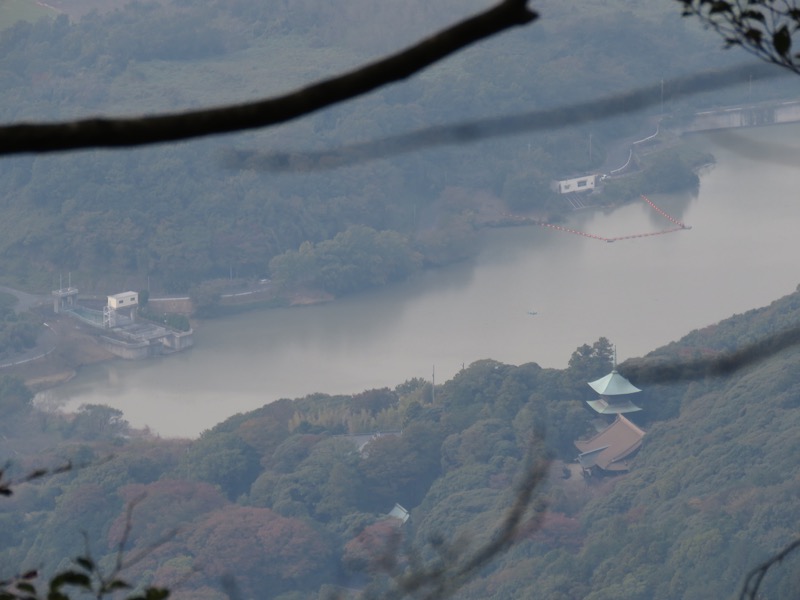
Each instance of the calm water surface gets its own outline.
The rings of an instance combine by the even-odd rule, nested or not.
[[[693,229],[687,231],[610,243],[535,227],[486,231],[476,261],[424,274],[410,282],[320,306],[255,312],[202,324],[196,334],[196,347],[182,355],[142,362],[116,361],[84,369],[73,382],[39,396],[71,409],[85,403],[102,403],[122,409],[133,426],[147,426],[164,436],[194,436],[236,413],[252,410],[278,398],[302,396],[311,392],[352,393],[375,387],[392,387],[411,377],[430,378],[435,365],[436,382],[442,382],[473,361],[487,357],[515,365],[532,361],[547,367],[565,367],[575,347],[606,335],[617,347],[620,360],[642,355],[695,329],[769,302],[794,290],[800,280],[797,258],[800,247],[800,197],[797,191],[798,167],[785,160],[779,164],[752,159],[752,154],[768,152],[779,144],[798,153],[800,126],[709,135],[696,139],[715,154],[718,164],[702,173],[699,195],[652,195],[651,200]],[[642,202],[614,210],[575,213],[567,226],[606,237],[660,231],[673,225]]]

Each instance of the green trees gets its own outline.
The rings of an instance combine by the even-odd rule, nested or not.
[[[200,317],[208,317],[216,315],[220,306],[222,293],[224,289],[225,284],[224,280],[214,280],[210,281],[205,281],[192,286],[189,290],[190,297],[192,301],[193,310],[194,314]]]
[[[38,325],[30,315],[16,313],[14,307],[17,299],[12,296],[0,293],[0,362],[4,358],[31,348],[35,345],[37,336],[40,331]]]
[[[646,179],[647,189],[652,193],[666,193],[684,190],[696,190],[699,185],[699,177],[694,171],[691,165],[686,164],[676,152],[666,152],[658,156],[654,163],[646,169],[644,175]]]
[[[352,442],[339,438],[323,438],[301,435],[285,444],[284,449],[291,447],[303,453],[290,463],[285,462],[286,454],[278,450],[273,458],[272,469],[261,474],[251,487],[248,504],[268,507],[285,516],[301,516],[325,523],[339,520],[352,513],[360,510],[363,505],[363,483],[358,467],[359,459]]]
[[[397,502],[405,506],[414,506],[418,504],[431,484],[440,472],[440,433],[437,427],[421,422],[406,426],[401,436],[384,436],[369,443],[361,469],[371,497],[370,507],[373,511],[386,510]]]
[[[13,431],[13,421],[23,416],[32,409],[32,394],[25,385],[23,380],[17,377],[6,375],[1,375],[0,380],[0,431]]]
[[[290,250],[272,259],[269,266],[274,281],[290,289],[305,286],[318,287],[337,296],[378,286],[407,277],[421,266],[421,255],[413,249],[407,237],[393,231],[377,231],[367,226],[352,226],[330,239],[314,245],[306,240],[297,251]]]
[[[551,452],[566,463],[574,459],[573,441],[593,416],[573,392],[573,378],[581,367],[605,371],[610,359],[607,339],[577,349],[573,366],[563,371],[480,360],[437,388],[434,399],[422,381],[409,381],[392,390],[369,390],[353,396],[317,396],[276,402],[250,414],[236,415],[194,441],[138,440],[134,431],[124,436],[96,435],[93,427],[75,428],[68,443],[81,467],[14,487],[19,496],[0,504],[0,564],[28,566],[33,559],[53,566],[41,573],[45,578],[69,564],[60,560],[85,552],[78,530],[87,531],[95,564],[105,569],[113,563],[122,538],[132,556],[143,556],[122,577],[154,588],[171,587],[176,598],[219,598],[219,577],[231,576],[242,593],[271,599],[289,592],[310,595],[335,582],[359,586],[366,576],[354,570],[405,567],[403,549],[410,542],[421,561],[465,554],[491,540],[499,518],[514,504],[533,432],[544,430]],[[726,597],[736,589],[741,573],[792,539],[799,480],[793,476],[797,442],[795,351],[790,351],[730,378],[679,386],[669,392],[680,409],[669,415],[651,417],[646,440],[629,475],[593,482],[565,475],[559,463],[540,492],[548,504],[547,516],[519,529],[508,553],[485,565],[460,593],[466,600],[490,597],[614,598]],[[800,306],[795,295],[774,305],[700,332],[655,353],[684,353],[726,347],[731,337],[745,337],[797,316]],[[340,419],[348,411],[358,414],[403,413],[404,429],[371,440],[359,450],[360,438],[338,435]],[[791,575],[780,571],[765,583],[765,593],[784,595]],[[401,526],[385,516],[396,501],[410,511],[410,521]],[[337,420],[296,421],[313,410],[339,415]],[[662,386],[646,390],[655,402],[667,393]],[[98,416],[115,414],[93,408]],[[54,435],[68,428],[53,426]]]
[[[129,424],[123,417],[123,411],[103,405],[87,404],[81,406],[70,424],[68,436],[86,440],[115,440],[129,432]]]
[[[321,421],[307,427],[314,435],[289,435],[288,418],[277,413],[266,428],[273,440],[243,417],[191,444],[171,473],[208,483],[185,485],[162,481],[111,494],[119,483],[156,478],[154,465],[121,460],[61,486],[53,496],[53,520],[44,509],[25,518],[48,523],[30,554],[57,560],[70,546],[54,542],[63,528],[81,519],[93,539],[119,538],[121,504],[140,490],[172,505],[185,492],[198,502],[170,514],[187,522],[189,534],[162,551],[176,551],[160,566],[153,560],[150,575],[175,578],[192,573],[192,560],[207,566],[209,576],[223,576],[238,567],[248,597],[307,586],[310,592],[336,570],[333,547],[368,520],[357,509],[379,513],[396,500],[428,511],[421,530],[431,532],[438,523],[455,532],[465,525],[484,529],[497,505],[503,505],[525,436],[540,422],[553,428],[565,458],[581,409],[558,382],[584,382],[605,373],[610,364],[608,343],[600,341],[575,352],[567,375],[485,361],[470,368],[442,389],[436,402],[417,385],[413,400],[372,393],[351,400],[353,409],[375,415],[396,405],[403,409],[403,435],[373,440],[363,458]],[[290,285],[318,285],[339,295],[407,276],[421,263],[409,239],[383,228],[403,221],[403,209],[392,209],[392,201],[410,191],[395,182],[392,192],[355,193],[369,177],[356,174],[347,184],[309,175],[302,201],[285,189],[262,191],[251,175],[233,174],[215,183],[197,176],[213,165],[208,147],[200,146],[197,163],[160,151],[151,162],[92,156],[81,162],[16,163],[2,185],[8,185],[3,253],[20,260],[29,252],[52,268],[78,260],[84,268],[120,268],[144,274],[157,269],[164,286],[180,289],[230,266],[231,257],[241,257],[242,269],[256,274],[271,255],[300,246],[275,258],[275,279]],[[594,503],[585,553],[578,549],[579,527],[571,517],[553,520],[547,550],[562,533],[571,543],[553,559],[538,554],[534,543],[519,549],[540,561],[530,572],[546,575],[550,588],[526,580],[528,590],[558,588],[565,595],[568,566],[585,578],[573,588],[598,597],[650,597],[665,557],[679,576],[664,590],[717,596],[722,586],[699,580],[706,552],[719,550],[729,530],[716,520],[711,530],[691,532],[679,540],[669,536],[689,511],[717,504],[738,519],[769,531],[764,547],[780,540],[786,527],[765,509],[752,516],[734,496],[751,497],[752,489],[732,489],[740,470],[788,498],[796,497],[794,481],[780,486],[780,475],[767,469],[756,449],[766,445],[749,442],[725,450],[726,437],[746,438],[741,430],[706,426],[692,437],[715,447],[704,456],[705,470],[685,458],[650,488],[657,467],[682,457],[644,453],[646,471],[638,489],[624,480],[610,489],[610,501]],[[54,75],[54,105],[65,95],[92,100],[83,106],[93,107],[114,91],[95,82],[70,89],[41,46],[49,40],[70,40],[64,57],[96,69],[100,79],[123,76],[142,83],[153,73],[127,60],[184,60],[207,53],[221,54],[233,37],[221,36],[218,25],[176,12],[185,30],[168,40],[152,6],[134,5],[123,16],[146,16],[138,22],[157,33],[150,47],[114,17],[94,16],[86,21],[98,37],[70,31],[68,22],[18,29],[1,41],[10,68],[3,81]],[[498,151],[474,153],[465,162],[475,168],[464,176],[505,192],[529,209],[539,205],[520,201],[525,184],[541,186],[545,172],[531,178],[501,173],[513,146],[496,145]],[[74,438],[125,444],[126,427],[114,410],[91,406],[74,419]],[[669,505],[670,519],[651,510],[644,525],[635,504],[645,505],[656,493],[668,499],[682,492],[679,474],[702,496],[696,501]],[[582,136],[575,134],[551,144],[551,160],[567,167],[584,166],[585,158],[570,160]],[[443,184],[448,170],[432,164],[420,170],[413,187],[430,192]],[[226,214],[229,189],[265,207],[243,217]],[[352,217],[371,197],[379,197],[384,211],[367,217],[376,228],[351,223]],[[549,68],[609,73],[590,66],[576,50]],[[93,178],[84,178],[77,193],[64,183],[62,175],[97,161]],[[532,94],[523,81],[540,79],[523,69],[503,92],[508,96]],[[447,73],[429,97],[450,98],[459,73]],[[27,410],[30,399],[9,384],[9,414]],[[363,561],[378,523],[350,551],[353,566]],[[475,97],[492,106],[491,83],[474,94],[454,94],[465,110]],[[372,135],[381,131],[379,119],[354,118],[352,113],[340,116]],[[796,393],[781,391],[780,416],[790,424]],[[700,422],[694,405],[712,399],[688,390],[685,407]],[[594,18],[582,50],[602,46]],[[582,93],[570,87],[548,86],[549,96]],[[334,128],[335,118],[317,120],[309,130]],[[157,171],[160,176],[139,188],[139,175]],[[154,531],[145,529],[137,543],[146,549]],[[336,186],[338,206],[319,188]],[[226,497],[270,506],[241,506],[225,501]],[[781,33],[776,46],[784,56],[790,49]],[[460,215],[453,220],[469,232],[469,218]],[[513,593],[525,598],[526,585],[515,582]],[[741,424],[733,413],[721,412],[722,420]],[[197,305],[213,308],[216,298],[211,295]],[[179,184],[174,173],[190,171],[196,169]],[[631,564],[616,560],[622,546]],[[151,201],[137,204],[133,189]],[[380,106],[373,115],[398,114]],[[33,224],[29,206],[42,210]],[[717,473],[707,466],[721,463],[728,467]],[[10,544],[24,544],[18,536],[7,536]],[[336,225],[321,226],[322,213]],[[131,253],[120,237],[140,249]],[[157,522],[150,504],[145,517]],[[594,85],[612,85],[608,75]],[[703,565],[719,572],[718,561]],[[600,557],[603,569],[591,574]],[[776,439],[791,439],[784,429]],[[388,94],[396,103],[403,94]],[[159,227],[147,228],[150,217]],[[703,518],[691,522],[702,529]]]
[[[474,210],[463,197],[481,197],[499,205],[551,215],[564,209],[547,187],[552,179],[597,165],[600,150],[639,125],[625,121],[497,141],[323,171],[293,154],[298,149],[331,149],[331,157],[318,159],[322,169],[336,163],[341,145],[389,136],[423,126],[531,110],[571,99],[578,101],[637,85],[652,74],[652,64],[663,65],[661,77],[726,60],[710,52],[702,37],[670,16],[668,2],[625,13],[618,2],[586,8],[589,18],[557,6],[526,35],[510,35],[495,47],[466,53],[446,66],[360,100],[358,106],[339,106],[278,131],[267,132],[252,146],[289,152],[275,162],[291,170],[275,178],[262,173],[275,165],[255,151],[231,149],[231,143],[248,146],[254,138],[214,140],[121,153],[104,152],[4,160],[0,188],[0,263],[11,277],[45,290],[56,271],[68,270],[85,281],[103,283],[119,272],[142,285],[149,276],[154,290],[184,293],[202,280],[226,277],[233,267],[242,277],[262,278],[271,259],[282,256],[279,279],[303,283],[318,280],[335,295],[407,276],[423,261],[434,264],[461,259],[473,249]],[[272,92],[386,50],[390,42],[428,31],[429,23],[446,23],[463,4],[449,0],[432,5],[419,0],[392,20],[390,35],[358,33],[337,37],[347,19],[333,11],[278,4],[267,11],[230,4],[169,2],[162,10],[131,6],[70,20],[64,17],[31,25],[23,22],[0,33],[3,121],[62,118],[68,115],[184,110],[202,101],[211,104],[243,100],[233,96]],[[380,265],[361,255],[359,235],[333,244],[333,239],[355,225],[380,231]],[[300,248],[307,240],[315,252],[310,265]],[[595,151],[589,164],[586,141],[591,132]],[[166,30],[182,22],[181,34],[166,38]],[[454,189],[461,189],[458,202],[445,206]],[[637,45],[637,53],[625,52],[623,42]],[[221,166],[221,154],[240,158]],[[409,240],[389,239],[390,230]],[[370,12],[368,3],[352,2]]]
[[[219,485],[229,498],[235,499],[247,491],[259,472],[259,459],[254,449],[233,433],[220,432],[222,433],[206,432],[192,446],[182,461],[179,470],[186,477]]]
[[[568,365],[570,376],[580,382],[588,382],[608,374],[614,366],[615,351],[609,340],[602,336],[592,345],[585,344],[578,348],[571,356]]]

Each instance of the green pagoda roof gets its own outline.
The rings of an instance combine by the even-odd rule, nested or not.
[[[629,394],[642,391],[633,385],[614,369],[610,374],[587,384],[600,395],[609,396]]]

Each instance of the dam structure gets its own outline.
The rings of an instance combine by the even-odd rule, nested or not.
[[[681,134],[722,129],[729,129],[745,127],[759,127],[800,121],[800,100],[788,100],[779,102],[772,102],[715,108],[698,112],[682,117],[678,116],[674,117],[674,125],[670,125],[669,129]]]
[[[97,342],[111,353],[121,358],[135,360],[179,352],[193,346],[193,330],[179,331],[164,324],[151,321],[138,316],[138,294],[134,292],[126,292],[108,296],[106,305],[100,310],[78,304],[78,288],[70,287],[52,291],[55,313],[67,315],[95,329]]]

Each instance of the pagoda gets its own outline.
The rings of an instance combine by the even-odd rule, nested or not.
[[[617,473],[629,470],[631,460],[641,446],[645,431],[626,418],[623,414],[642,410],[629,399],[641,390],[632,384],[614,368],[609,374],[587,384],[599,395],[598,399],[586,401],[590,407],[601,415],[611,415],[615,417],[612,423],[604,427],[593,437],[587,440],[579,440],[574,443],[580,453],[577,459],[583,470],[584,475],[590,475],[594,473]]]
[[[642,391],[633,385],[614,369],[610,374],[587,384],[601,396],[597,399],[586,401],[598,414],[620,414],[638,411],[642,409],[631,401],[630,396]]]

